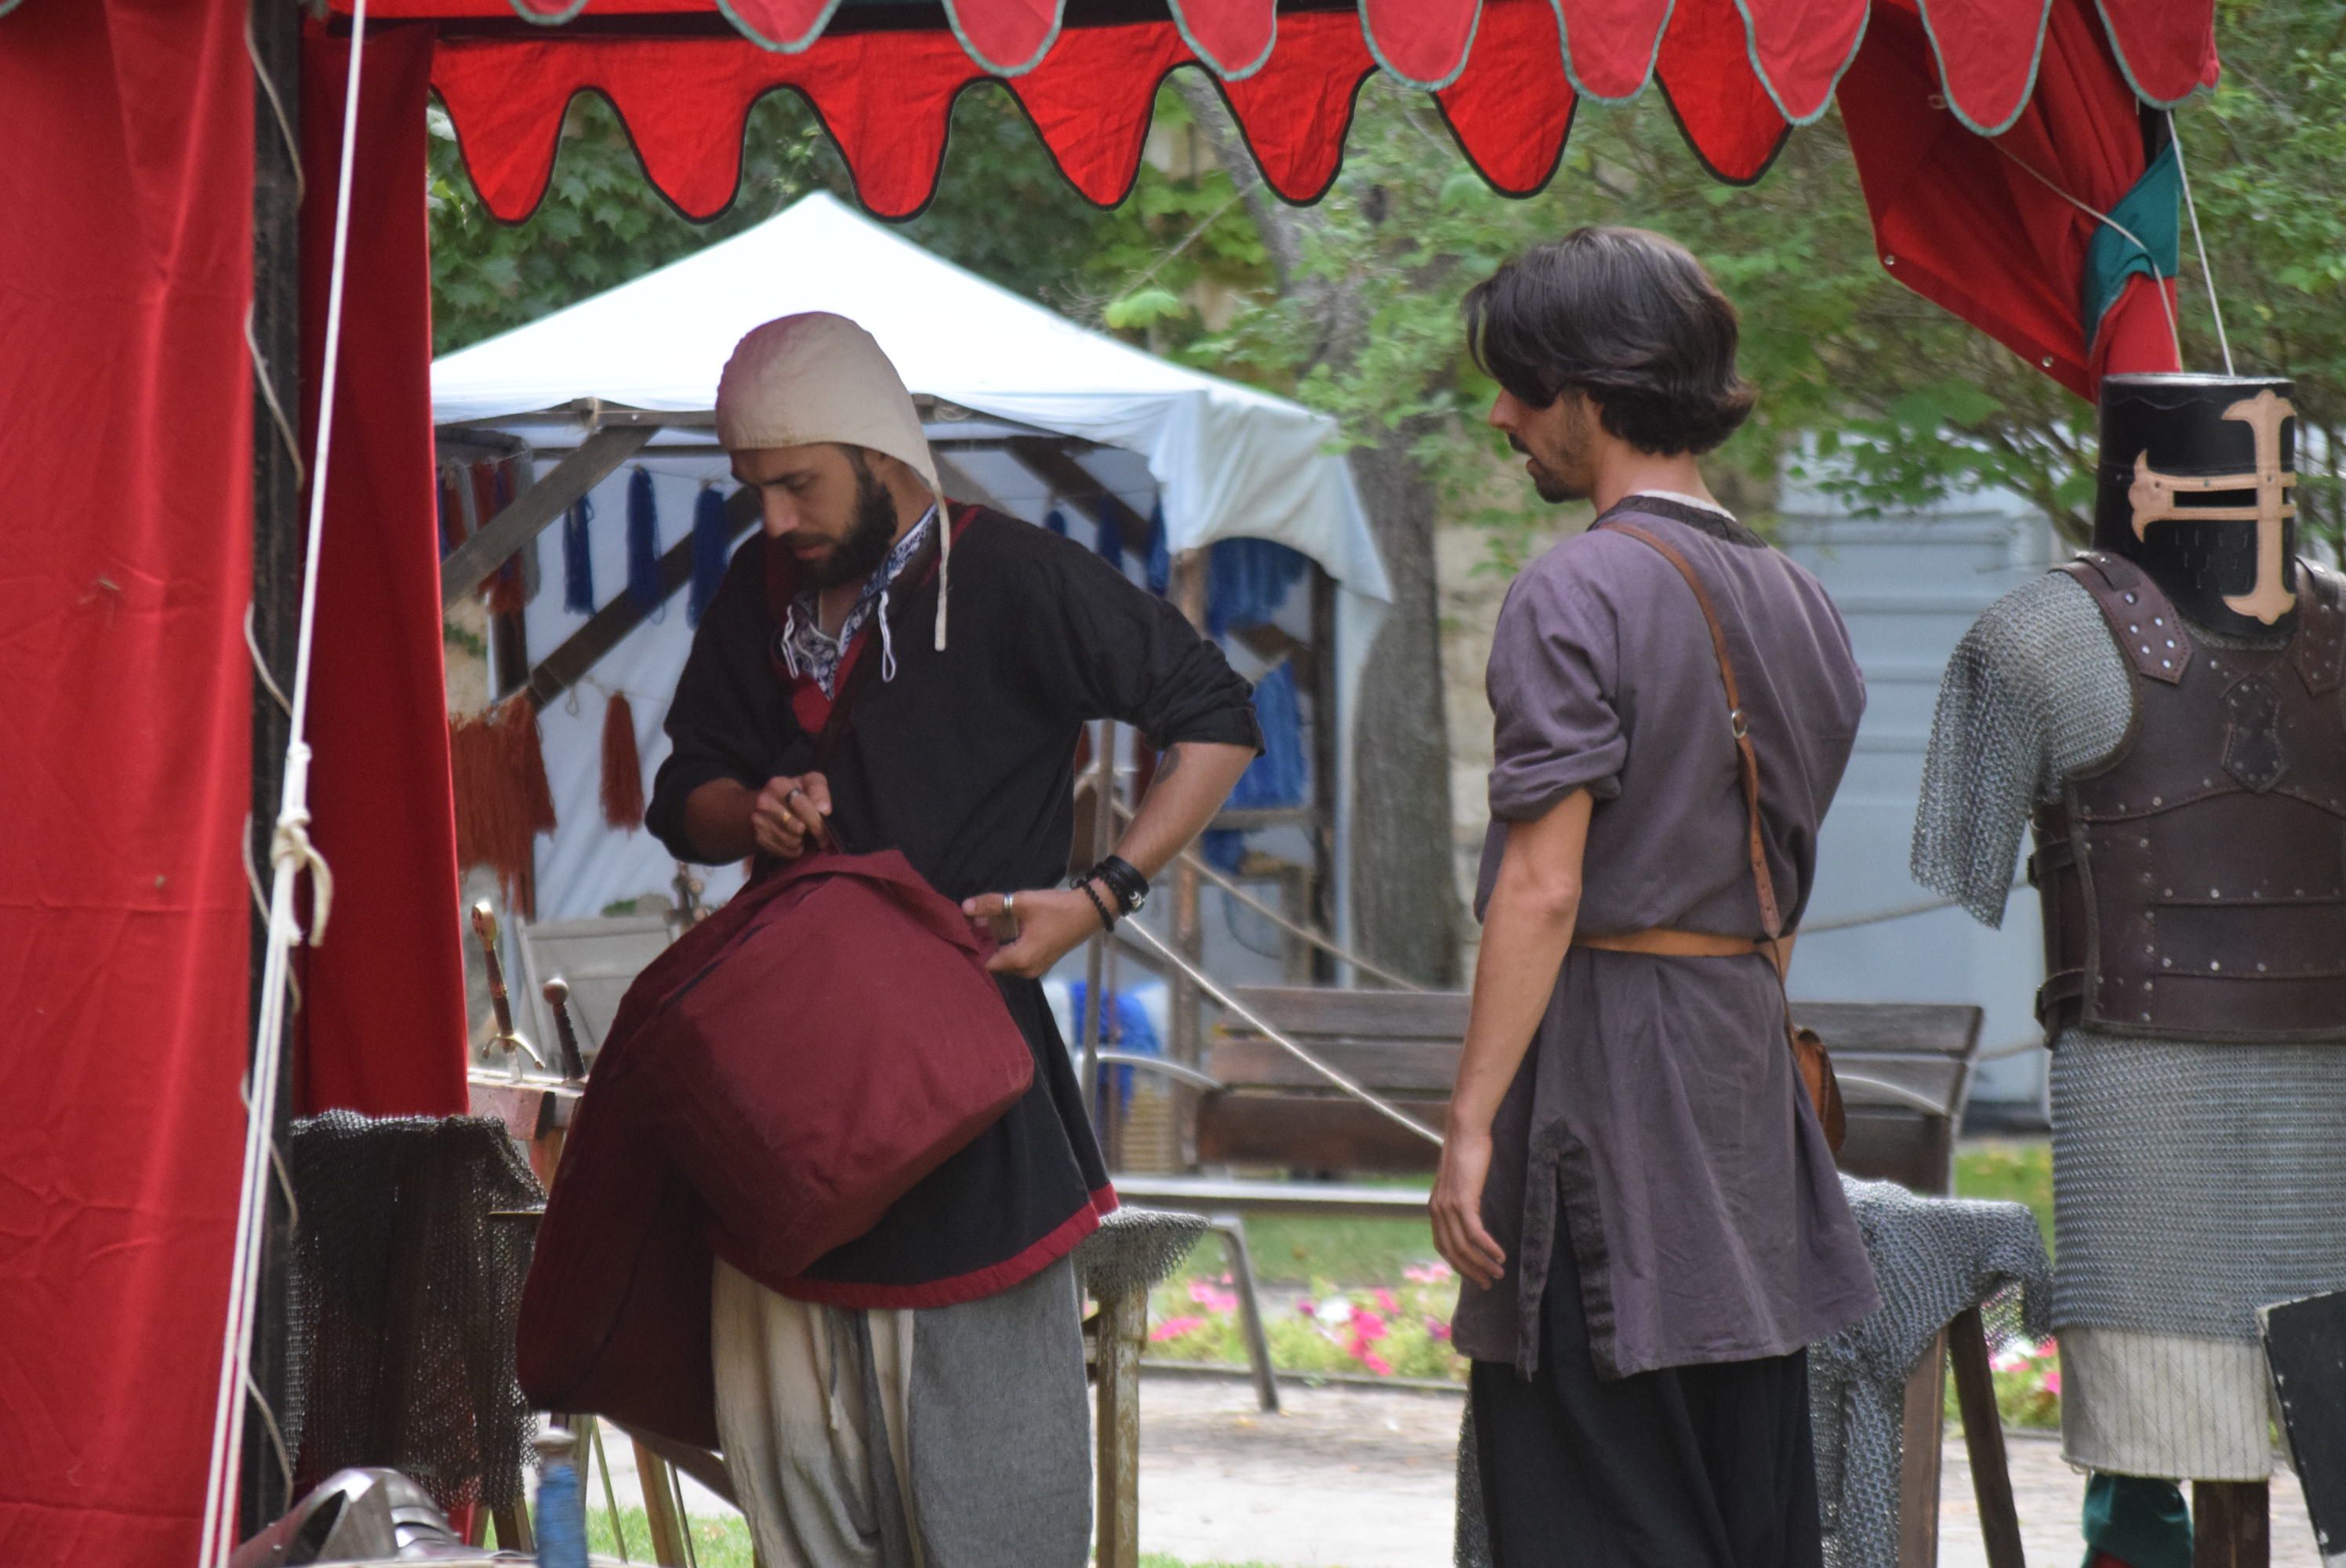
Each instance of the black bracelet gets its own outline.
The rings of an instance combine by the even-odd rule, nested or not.
[[[1113,931],[1115,922],[1107,905],[1092,886],[1089,878],[1079,881],[1077,885],[1093,905],[1100,920],[1104,932]]]
[[[1137,912],[1145,904],[1149,890],[1149,883],[1137,869],[1119,857],[1111,855],[1099,862],[1089,874],[1105,884],[1114,896],[1123,914],[1128,916]]]

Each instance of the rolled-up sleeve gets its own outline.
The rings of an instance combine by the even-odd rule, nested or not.
[[[1192,627],[1175,606],[1148,594],[1084,549],[1055,540],[1025,585],[1022,636],[1029,679],[1080,719],[1110,718],[1133,725],[1159,752],[1184,741],[1225,743],[1262,749],[1250,685],[1230,667],[1220,648]]]
[[[1534,569],[1512,589],[1495,626],[1485,683],[1494,718],[1494,759],[1489,779],[1489,807],[1494,817],[1507,821],[1535,820],[1579,788],[1604,800],[1616,797],[1628,745],[1617,707],[1618,633],[1613,613],[1579,582],[1559,571]]]

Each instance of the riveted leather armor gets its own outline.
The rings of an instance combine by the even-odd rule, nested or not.
[[[2119,555],[2096,550],[2062,568],[2093,594],[2131,668],[2135,714],[2124,741],[2096,771],[2068,779],[2060,801],[2037,809],[2029,872],[2042,897],[2048,975],[2036,1009],[2051,1036],[2071,1026],[2135,1037],[2238,1042],[2346,1041],[2346,597],[2338,576],[2298,561],[2295,633],[2277,650],[2221,649],[2198,642],[2142,569]]]

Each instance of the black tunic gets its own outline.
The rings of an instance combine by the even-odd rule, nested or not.
[[[1172,606],[1143,592],[1080,545],[1000,514],[980,511],[956,533],[950,565],[949,648],[934,649],[937,575],[914,563],[889,596],[895,672],[855,681],[850,719],[826,769],[842,842],[858,852],[894,847],[945,897],[1056,886],[1063,880],[1072,843],[1075,752],[1084,722],[1107,717],[1133,725],[1159,750],[1184,740],[1260,746],[1249,687]],[[844,1307],[936,1307],[990,1295],[1026,1278],[1071,1248],[1115,1202],[1066,1049],[1036,982],[1003,976],[1002,993],[1038,1061],[1033,1088],[999,1122],[911,1190],[871,1232],[819,1260],[786,1293]],[[682,860],[704,860],[684,834],[684,801],[700,785],[723,777],[753,787],[809,768],[814,748],[771,657],[779,627],[767,590],[767,538],[760,533],[741,546],[701,625],[664,725],[674,747],[658,775],[647,820],[659,840]]]

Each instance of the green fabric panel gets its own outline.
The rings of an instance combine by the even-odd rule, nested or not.
[[[2170,141],[2149,163],[2144,173],[2108,216],[2142,242],[2141,246],[2106,223],[2096,222],[2082,280],[2082,316],[2089,344],[2096,334],[2102,318],[2118,297],[2129,275],[2141,274],[2165,279],[2176,277],[2179,270],[2180,174],[2174,146]]]
[[[2194,1537],[2181,1488],[2170,1481],[2115,1475],[2096,1471],[2088,1476],[2085,1497],[2084,1532],[2087,1546],[2085,1568],[2092,1568],[2097,1554],[2106,1553],[2133,1568],[2192,1568]]]

